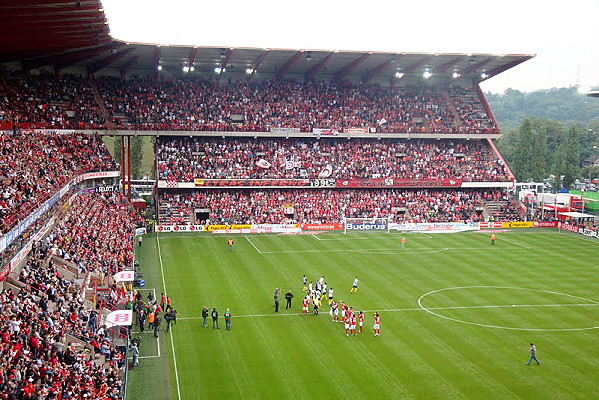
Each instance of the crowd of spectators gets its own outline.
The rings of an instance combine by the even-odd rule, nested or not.
[[[50,248],[52,253],[77,265],[81,272],[91,271],[96,272],[102,272],[106,275],[111,275],[132,265],[134,255],[133,251],[135,231],[135,224],[140,222],[134,211],[130,210],[125,198],[118,192],[107,192],[103,194],[89,193],[83,193],[76,197],[68,210],[45,241]]]
[[[36,248],[32,256],[19,274],[18,279],[24,287],[17,293],[10,288],[4,289],[0,295],[1,310],[0,327],[0,392],[3,399],[120,399],[125,349],[114,346],[104,327],[99,324],[97,312],[85,307],[77,283],[62,276],[50,257],[51,252],[42,246]],[[104,348],[104,359],[95,356]]]
[[[162,193],[159,200],[160,208],[168,211],[159,213],[159,223],[168,225],[181,223],[189,220],[192,212],[196,209],[209,209],[209,220],[196,223],[227,224],[294,223],[339,223],[345,218],[361,218],[390,217],[393,222],[450,222],[457,221],[476,222],[481,221],[486,201],[506,201],[504,192],[498,189],[478,190],[402,190],[396,189],[374,190],[361,189],[351,190],[298,190],[205,190],[188,193]],[[506,220],[519,220],[515,206],[512,213],[507,213],[502,217]]]
[[[98,135],[42,133],[32,131],[20,133],[8,132],[0,133],[0,236],[6,233],[20,221],[26,217],[53,195],[78,173],[116,169],[116,164]]]
[[[99,128],[104,126],[105,120],[94,97],[93,88],[88,79],[80,75],[65,74],[58,76],[54,74],[33,75],[22,71],[11,71],[3,69],[0,75],[0,121],[15,123],[42,123],[45,127],[53,129],[81,129],[85,127]]]
[[[461,131],[465,132],[484,133],[498,133],[494,127],[495,125],[492,118],[486,112],[476,92],[472,88],[457,87],[453,87],[450,92],[452,102],[459,117],[460,123],[456,125],[457,133]]]
[[[381,178],[390,177],[402,179],[461,179],[465,181],[507,181],[511,179],[505,166],[485,141],[469,140],[458,140],[446,141],[387,139],[378,140],[364,139],[347,140],[330,138],[274,139],[182,137],[168,138],[160,137],[157,146],[157,165],[159,178],[163,180],[191,181],[195,178],[241,178],[245,179],[276,178],[311,178],[328,177],[341,179],[360,178]]]
[[[457,119],[450,104],[462,101],[459,96],[448,97],[444,91],[413,86],[393,88],[375,85],[367,86],[317,81],[303,83],[287,80],[256,82],[221,82],[196,78],[166,79],[157,80],[149,77],[124,80],[112,77],[98,76],[91,78],[79,75],[31,74],[20,71],[11,71],[5,68],[0,71],[0,122],[34,124],[52,129],[104,129],[113,123],[116,129],[222,131],[268,131],[278,128],[295,128],[303,132],[312,132],[313,128],[329,129],[340,132],[346,129],[359,128],[380,133],[499,133],[493,120],[471,119],[469,113],[461,113]],[[478,98],[468,96],[468,103],[475,107],[482,101]],[[105,121],[103,108],[107,115],[112,121]]]

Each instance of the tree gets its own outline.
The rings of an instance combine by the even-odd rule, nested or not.
[[[131,141],[131,171],[132,179],[140,179],[141,177],[140,173],[143,154],[142,150],[143,148],[143,137],[130,137]]]
[[[539,132],[535,139],[534,144],[534,154],[532,164],[532,177],[535,182],[540,182],[547,177],[547,173],[546,169],[547,163],[547,139],[546,130],[543,126]]]
[[[565,167],[563,185],[567,188],[571,188],[576,179],[580,177],[580,150],[579,127],[573,125],[569,128],[566,148]]]
[[[519,130],[517,144],[514,154],[513,161],[513,171],[518,181],[524,181],[531,177],[531,159],[533,140],[532,127],[530,119],[525,119]]]

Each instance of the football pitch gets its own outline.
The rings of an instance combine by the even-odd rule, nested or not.
[[[160,234],[158,238],[146,239],[138,256],[148,283],[145,290],[166,291],[178,312],[177,324],[168,335],[162,332],[157,340],[150,334],[143,335],[140,366],[129,374],[129,399],[170,397],[174,399],[229,398],[435,399],[439,398],[506,399],[526,398],[563,399],[599,397],[599,304],[598,269],[599,241],[553,230],[515,230],[497,233],[496,245],[490,245],[490,233],[476,232],[453,234],[380,234],[374,233],[234,236],[233,252],[228,252],[227,236],[204,234]],[[334,288],[335,299],[365,313],[364,333],[347,337],[341,323],[331,322],[325,300],[320,315],[301,315],[302,277],[304,273],[313,283],[324,274],[328,287]],[[220,315],[220,329],[202,326],[202,306],[215,307]],[[540,364],[527,366],[529,342],[535,343]],[[381,336],[374,337],[372,329],[374,311],[381,315]],[[227,331],[222,317],[227,307],[233,312],[232,329]],[[282,292],[279,312],[275,314],[273,296],[276,287]],[[292,309],[286,310],[283,295],[289,290],[293,291]],[[349,294],[355,276],[360,279],[357,294]],[[407,238],[405,250],[401,250],[400,236]]]

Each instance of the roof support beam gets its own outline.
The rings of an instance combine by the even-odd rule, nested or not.
[[[502,66],[496,68],[487,72],[487,78],[483,79],[482,78],[479,82],[490,78],[496,75],[514,67],[534,57],[532,56],[524,56],[521,58],[513,61]]]
[[[193,62],[194,63],[197,51],[197,47],[192,47],[190,54],[189,61],[188,60],[188,65],[189,67],[193,66]]]
[[[228,48],[226,51],[225,55],[220,65],[221,72],[218,75],[218,80],[219,82],[223,72],[224,71],[225,71],[227,63],[228,63],[231,56],[233,52],[233,48]],[[221,56],[222,58],[222,53]]]
[[[112,54],[110,56],[103,59],[88,67],[86,72],[91,75],[104,68],[135,51],[137,49],[134,47],[130,47],[120,52]]]
[[[464,59],[464,58],[463,54],[459,56],[454,58],[445,63],[438,66],[434,68],[432,72],[436,74],[444,74],[456,65],[462,60]]]
[[[305,50],[299,50],[296,54],[291,57],[279,70],[276,74],[275,80],[281,80],[290,69],[299,59],[303,54]]]
[[[23,63],[23,69],[28,70],[35,69],[46,65],[50,65],[54,64],[62,67],[70,65],[98,55],[99,54],[111,48],[117,48],[123,45],[121,42],[116,42],[108,44],[88,49],[73,51],[66,53],[58,54],[26,60]]]
[[[269,49],[265,49],[256,60],[252,66],[252,70],[250,74],[247,74],[246,80],[249,81],[257,71],[260,66],[268,54],[269,53]]]
[[[157,80],[158,76],[158,70],[161,53],[161,49],[160,45],[157,45],[154,50],[154,76]]]
[[[362,81],[362,85],[366,85],[371,79],[383,72],[391,66],[396,60],[396,56],[393,56],[392,58],[379,65],[373,69],[369,71],[368,71],[362,76],[361,81]]]
[[[425,57],[413,64],[405,68],[403,68],[401,72],[407,75],[407,74],[411,74],[415,72],[422,67],[432,59],[436,56],[432,55],[431,55]]]
[[[329,53],[326,57],[313,67],[304,74],[304,78],[305,82],[309,82],[311,80],[322,70],[328,66],[336,52]]]
[[[346,76],[354,70],[367,59],[369,58],[372,53],[373,52],[369,52],[364,54],[360,57],[344,67],[336,74],[335,78],[339,81],[343,80]]]
[[[492,61],[491,57],[488,58],[480,62],[476,63],[473,64],[461,71],[460,70],[460,74],[463,78],[470,74],[478,70],[479,70],[483,69],[486,65]]]
[[[127,73],[134,65],[136,65],[139,59],[139,57],[140,56],[136,55],[132,57],[131,57],[121,69],[120,71],[122,75],[123,74]]]

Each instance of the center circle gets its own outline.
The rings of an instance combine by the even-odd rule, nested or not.
[[[481,308],[482,309],[501,308],[534,307],[550,307],[599,306],[599,302],[586,298],[565,293],[539,289],[517,287],[499,286],[462,286],[458,287],[451,287],[434,290],[423,294],[418,300],[418,304],[421,309],[435,316],[448,320],[460,323],[488,328],[503,329],[521,331],[535,331],[550,332],[591,330],[599,328],[599,324],[592,326],[573,328],[529,328],[479,323],[463,319],[455,318],[442,314],[437,311],[442,310],[473,309]],[[459,306],[451,307],[426,307],[422,304],[424,299],[437,293],[469,289],[511,290],[517,290],[548,294],[554,296],[564,296],[569,298],[570,300],[575,299],[585,302],[581,304],[566,303],[562,304],[521,304],[487,305]]]

